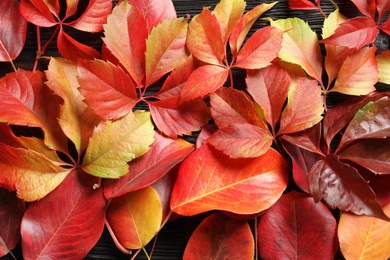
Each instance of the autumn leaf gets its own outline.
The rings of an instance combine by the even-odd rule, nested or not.
[[[148,187],[128,193],[120,197],[112,199],[110,204],[106,212],[106,218],[112,233],[123,247],[130,249],[138,249],[143,247],[156,235],[160,228],[162,217],[162,206],[157,192],[152,187],[148,186]]]
[[[316,81],[308,78],[301,78],[295,82],[290,87],[288,94],[288,99],[287,104],[281,115],[280,124],[280,128],[278,134],[284,134],[298,132],[307,129],[321,121],[324,108],[322,104],[321,90]]]
[[[375,19],[376,7],[376,3],[372,1],[360,0],[351,0],[359,10],[360,12],[369,18],[374,19]],[[378,2],[380,2],[379,0]]]
[[[10,251],[14,249],[19,242],[21,238],[20,231],[20,226],[22,219],[24,212],[25,214],[26,208],[25,203],[21,200],[17,198],[15,192],[10,192],[4,189],[0,188],[0,198],[1,196],[0,205],[0,257],[7,255]]]
[[[256,158],[234,159],[229,158],[206,144],[202,146],[191,154],[182,162],[176,182],[172,192],[171,201],[171,207],[173,211],[181,215],[189,216],[212,210],[224,210],[239,214],[252,214],[257,213],[268,208],[278,200],[287,185],[287,178],[286,163],[282,156],[274,150],[270,149],[263,155]]]
[[[376,2],[376,6],[378,13],[378,20],[381,20],[384,15],[390,8],[390,3],[388,1],[384,0],[379,0],[377,1]]]
[[[279,51],[281,47],[283,31],[276,28],[268,26],[258,30],[247,40],[245,44],[238,53],[236,61],[233,67],[237,67],[247,69],[259,69],[264,68],[270,65],[272,61],[278,56]]]
[[[333,259],[336,253],[338,241],[337,240],[337,225],[336,220],[326,206],[320,202],[315,203],[313,198],[303,193],[293,191],[283,195],[273,207],[268,210],[261,216],[257,230],[260,255],[263,259],[310,259],[314,258],[329,259]]]
[[[128,162],[143,155],[148,151],[149,147],[153,142],[154,128],[151,122],[149,113],[144,111],[136,111],[129,113],[121,119],[114,121],[105,121],[99,124],[95,129],[89,143],[81,168],[86,172],[96,177],[111,178],[118,178],[124,175],[128,172]]]
[[[143,188],[155,182],[161,178],[171,169],[193,151],[194,147],[193,145],[182,139],[178,139],[174,140],[166,137],[156,132],[154,136],[155,140],[146,154],[141,157],[134,160],[129,163],[129,172],[121,178],[117,180],[109,180],[105,181],[104,190],[105,197],[108,198],[117,197],[123,195],[128,192]]]
[[[35,151],[18,148],[14,148],[0,143],[0,151],[2,155],[0,158],[0,169],[3,173],[0,177],[0,186],[11,191],[17,191],[17,196],[26,201],[33,201],[41,199],[57,187],[63,181],[70,171],[59,166],[59,163],[50,160]]]
[[[257,6],[250,10],[241,17],[236,24],[233,29],[230,36],[229,41],[230,50],[234,58],[236,58],[239,50],[241,47],[250,29],[257,19],[265,12],[273,7],[277,2],[273,2],[268,4],[267,3],[263,3]]]
[[[267,130],[258,126],[249,124],[239,124],[237,123],[223,128],[220,128],[207,139],[207,142],[225,154],[232,158],[252,158],[260,156],[264,154],[271,146],[273,141],[273,137],[269,134]]]
[[[386,220],[390,219],[386,216],[375,198],[375,194],[364,179],[359,174],[356,169],[347,164],[340,162],[339,157],[331,154],[324,159],[316,163],[310,170],[309,177],[310,191],[315,201],[318,201],[324,199],[331,208],[337,208],[343,211],[349,211],[359,215],[364,215],[377,217]]]
[[[322,58],[317,36],[315,32],[311,30],[310,25],[299,18],[288,18],[286,19],[281,19],[274,21],[270,19],[271,26],[275,27],[285,32],[283,35],[282,47],[279,53],[279,57],[283,60],[300,66],[312,77],[322,83]]]
[[[59,255],[69,259],[83,259],[96,243],[100,237],[103,231],[104,225],[105,201],[102,193],[102,189],[93,189],[93,185],[96,179],[91,176],[82,174],[74,170],[56,190],[41,200],[30,204],[26,213],[23,218],[21,228],[23,253],[24,259],[29,259],[46,258],[50,259],[55,258]]]
[[[146,80],[145,86],[148,86],[160,79],[162,76],[171,71],[184,59],[186,59],[188,55],[185,47],[186,43],[187,29],[188,25],[186,19],[173,19],[164,21],[152,30],[146,42],[146,51],[145,56],[146,62],[145,66]]]
[[[315,4],[308,0],[289,0],[288,3],[290,9],[293,10],[317,10],[318,8]]]
[[[384,23],[379,26],[380,30],[381,30],[387,34],[388,35],[390,35],[390,17],[388,17],[388,18]]]
[[[388,247],[390,240],[390,222],[372,217],[364,216],[359,216],[349,213],[343,213],[341,216],[338,228],[338,235],[340,243],[340,248],[343,255],[346,259],[387,259],[390,254],[390,248]],[[388,215],[390,215],[390,204],[388,204],[382,208],[384,208],[384,212]]]
[[[348,56],[343,63],[340,69],[336,80],[334,86],[330,91],[339,92],[344,94],[353,95],[365,95],[371,92],[376,91],[374,85],[378,80],[378,70],[375,58],[376,47],[365,47],[354,53]]]
[[[358,17],[354,17],[356,18],[349,19],[341,23],[332,35],[320,41],[322,43],[344,46],[349,48],[359,50],[365,45],[373,43],[377,36],[379,31],[375,22],[370,18]]]
[[[376,57],[379,74],[378,73],[379,81],[380,82],[387,84],[390,84],[390,51],[383,51],[377,56]]]
[[[246,221],[231,218],[220,212],[217,212],[205,218],[199,225],[192,234],[187,244],[184,252],[183,259],[254,259],[254,243],[252,234],[249,226]],[[198,249],[202,247],[202,251]]]
[[[136,87],[131,78],[119,67],[117,67],[111,63],[100,60],[89,61],[85,60],[79,60],[78,67],[78,81],[80,85],[79,90],[88,105],[92,108],[95,113],[105,120],[113,120],[121,118],[131,111],[139,100],[136,91]]]
[[[19,10],[19,2],[15,0],[5,0],[0,2],[0,10],[2,10],[2,14],[0,20],[0,61],[12,61],[19,55],[22,50],[25,43],[27,26],[27,21],[20,15]]]

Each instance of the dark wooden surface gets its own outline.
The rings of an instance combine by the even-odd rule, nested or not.
[[[207,214],[198,216],[181,218],[167,224],[158,235],[153,255],[153,259],[181,259],[186,244],[191,234],[196,227]],[[293,11],[288,8],[287,0],[280,0],[276,6],[262,16],[277,19],[292,17],[298,17],[303,19],[309,23],[313,30],[320,34],[323,22],[323,18],[318,11]],[[105,230],[100,240],[87,256],[86,259],[130,259],[131,256],[123,254],[116,248],[107,230]],[[32,69],[35,57],[36,47],[36,31],[34,26],[29,25],[28,30],[26,44],[22,54],[16,59],[15,63],[16,67],[28,70]],[[177,13],[178,17],[185,17],[188,13],[191,17],[201,12],[203,6],[210,6],[213,8],[218,2],[218,0],[173,0]],[[101,44],[100,35],[95,35],[80,33],[79,31],[67,29],[67,32],[82,42],[99,49]],[[339,5],[341,12],[348,17],[353,17],[359,14],[355,6],[348,0],[340,0],[336,1]],[[382,33],[378,37],[376,43],[379,52],[380,51],[389,49],[389,37]],[[243,71],[234,71],[235,86],[241,88],[245,87],[244,75]],[[247,10],[251,9],[257,5],[265,2],[270,3],[274,1],[251,0],[247,0]],[[12,67],[7,63],[0,63],[0,76],[12,71]],[[45,55],[50,56],[59,56],[54,42],[47,49]],[[323,9],[326,14],[334,10],[333,5],[327,0],[322,0]],[[346,97],[337,94],[331,96],[328,100],[330,106]],[[265,21],[259,20],[255,24],[249,34],[250,36],[255,30],[269,24]],[[42,29],[42,38],[47,40],[53,29]],[[377,87],[379,91],[390,91],[390,86],[383,84],[378,84]],[[22,259],[20,251],[20,245],[15,251],[16,259]],[[44,70],[48,62],[43,60],[39,64],[39,69]],[[135,259],[146,259],[144,254],[141,252]],[[158,89],[161,84],[157,84],[151,91]],[[189,141],[195,141],[194,137],[189,137]],[[3,259],[11,259],[8,255]],[[79,1],[85,3],[88,1]],[[150,245],[147,246],[149,251]]]

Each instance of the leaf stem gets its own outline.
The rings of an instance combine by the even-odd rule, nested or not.
[[[142,249],[146,256],[148,260],[150,260],[151,259],[148,253],[145,248],[146,247],[142,247]]]
[[[4,50],[7,55],[13,69],[15,71],[17,70],[9,53],[6,49],[2,42],[0,40],[0,45],[3,50]]]
[[[120,242],[118,240],[115,234],[107,220],[106,218],[105,220],[105,224],[115,244],[120,251],[125,254],[129,254],[128,255],[132,254],[132,250],[129,250],[122,246]]]
[[[258,219],[259,218],[255,217],[254,222],[254,228],[255,244],[255,260],[258,260],[259,251],[258,250],[258,235],[257,231]]]
[[[134,260],[139,253],[140,253],[141,249],[139,249],[136,251],[135,252],[131,258],[130,259],[130,260]]]
[[[60,28],[60,25],[57,25],[54,31],[48,40],[42,48],[41,45],[41,39],[40,28],[39,26],[35,26],[37,27],[37,41],[38,49],[36,55],[33,71],[36,71],[37,69],[38,63],[41,58],[45,52],[48,46],[53,40],[58,33]]]

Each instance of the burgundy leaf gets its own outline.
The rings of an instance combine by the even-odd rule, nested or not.
[[[335,219],[332,214],[325,205],[320,202],[315,203],[312,197],[295,191],[283,195],[261,218],[257,228],[258,232],[258,241],[260,256],[264,259],[334,259],[337,249],[338,242],[337,237],[337,224]]]
[[[18,199],[15,192],[10,192],[0,187],[0,198],[1,196],[0,205],[0,258],[7,254],[12,250],[13,250],[18,243],[21,237],[20,234],[20,226],[24,212],[26,211],[25,204],[22,200]]]
[[[316,202],[324,199],[331,208],[338,208],[343,211],[349,211],[359,215],[365,215],[377,217],[386,220],[390,220],[385,214],[376,200],[374,193],[367,183],[359,174],[356,169],[347,164],[340,162],[338,156],[334,155],[329,155],[324,159],[317,162],[311,169],[309,176],[310,191]]]
[[[8,61],[13,60],[19,55],[23,48],[25,41],[26,37],[27,21],[20,15],[19,10],[19,2],[16,0],[4,0],[0,2],[0,9],[2,13],[0,17],[0,61]]]
[[[81,259],[86,256],[99,239],[104,227],[104,222],[105,202],[102,189],[93,189],[96,179],[84,173],[73,171],[63,182],[60,186],[42,200],[30,204],[26,213],[23,218],[21,227],[23,255],[25,259],[32,259],[43,258],[52,259],[59,256],[69,259]]]
[[[155,139],[148,152],[141,157],[134,160],[129,163],[129,173],[117,180],[106,180],[105,182],[104,193],[106,198],[118,197],[128,192],[143,188],[155,182],[165,175],[166,173],[182,160],[194,149],[193,145],[181,139],[172,140],[172,139],[162,136],[161,134],[155,133]]]

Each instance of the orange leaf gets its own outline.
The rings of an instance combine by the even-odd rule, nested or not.
[[[172,192],[171,201],[171,206],[172,210],[179,214],[187,216],[193,215],[212,210],[224,210],[240,214],[252,214],[257,213],[270,207],[280,198],[288,183],[287,164],[281,155],[271,148],[263,155],[257,158],[231,159],[206,144],[202,146],[190,155],[182,162],[175,185]]]
[[[106,218],[113,233],[123,247],[130,249],[138,249],[144,247],[157,233],[160,229],[162,217],[162,207],[159,196],[155,189],[150,186],[146,187],[146,188],[128,193],[120,197],[112,199],[110,204],[106,212]]]
[[[245,44],[241,49],[238,54],[236,62],[233,67],[237,67],[247,69],[260,69],[266,67],[270,65],[272,60],[276,58],[281,47],[283,31],[273,27],[268,26],[258,30],[249,38]]]
[[[335,92],[339,92],[344,94],[353,95],[365,95],[371,92],[376,91],[374,85],[378,80],[378,69],[375,57],[376,47],[365,47],[347,57],[339,71],[334,87],[329,91]]]
[[[377,57],[376,56],[379,73],[378,75],[379,79],[379,82],[390,84],[390,52],[389,50],[381,52]]]
[[[341,216],[338,228],[338,234],[341,252],[346,259],[387,259],[390,255],[390,222],[382,220],[377,218],[365,216],[359,216],[349,213],[343,213]],[[383,207],[385,213],[390,217],[390,204]]]
[[[221,33],[221,29],[216,16],[211,13],[207,8],[203,8],[202,12],[194,17],[191,21],[189,25],[188,33],[187,38],[187,46],[193,56],[202,61],[211,64],[217,65],[221,65],[226,56],[225,52],[225,48]]]
[[[202,259],[254,259],[254,239],[247,221],[239,220],[231,218],[220,212],[217,212],[205,218],[195,230],[191,236],[184,252],[183,260]]]

